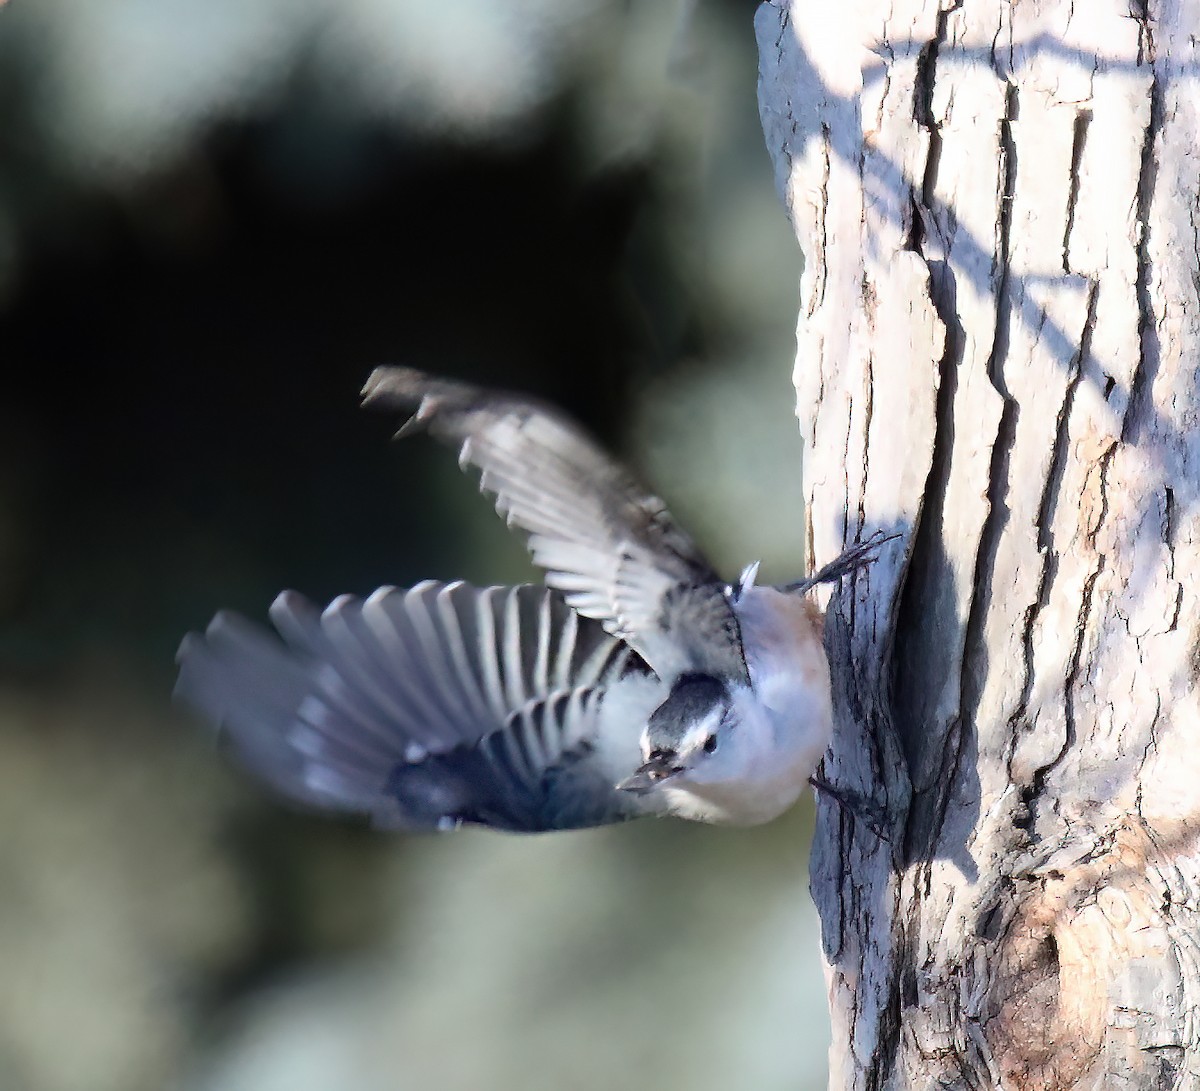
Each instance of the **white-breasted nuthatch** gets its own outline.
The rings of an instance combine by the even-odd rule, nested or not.
[[[408,590],[382,587],[364,600],[342,595],[321,612],[296,592],[281,593],[269,612],[281,639],[229,612],[218,613],[204,634],[189,634],[180,648],[177,695],[216,723],[240,762],[287,798],[321,808],[366,814],[379,827],[446,829],[466,822],[522,832],[585,827],[646,815],[675,814],[689,819],[736,824],[765,823],[792,805],[810,780],[831,738],[830,676],[823,645],[823,615],[804,593],[868,562],[880,536],[850,550],[811,578],[783,588],[755,586],[756,564],[726,585],[656,497],[647,494],[565,416],[534,401],[401,368],[377,368],[364,389],[365,405],[411,414],[397,435],[422,429],[460,447],[460,464],[474,466],[507,523],[526,532],[534,561],[546,570],[548,586],[488,587],[424,582]]]

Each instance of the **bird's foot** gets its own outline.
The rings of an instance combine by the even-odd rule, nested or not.
[[[886,831],[888,815],[885,808],[873,800],[858,793],[842,789],[836,788],[822,777],[816,774],[809,778],[809,782],[818,793],[827,796],[836,802],[846,812],[863,823],[879,839],[890,844],[892,839]]]

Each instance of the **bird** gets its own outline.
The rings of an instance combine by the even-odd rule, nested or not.
[[[361,816],[381,829],[448,830],[468,824],[515,832],[579,829],[655,815],[742,826],[767,822],[789,809],[809,784],[844,799],[815,774],[832,736],[831,686],[822,612],[807,592],[868,565],[888,538],[877,532],[807,579],[779,587],[758,585],[756,562],[725,583],[665,507],[562,411],[529,397],[432,375],[407,366],[375,368],[362,392],[363,406],[402,416],[397,438],[421,431],[457,449],[461,468],[479,471],[479,485],[509,526],[522,533],[546,585],[488,586],[426,580],[409,588],[384,586],[364,598],[342,594],[322,610],[296,591],[283,591],[268,610],[275,633],[230,611],[218,612],[204,632],[188,633],[179,648],[176,697],[213,725],[233,759],[277,795],[301,807]]]

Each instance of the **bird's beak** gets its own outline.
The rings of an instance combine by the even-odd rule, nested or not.
[[[645,794],[659,786],[665,781],[682,772],[682,766],[675,764],[675,755],[670,753],[655,753],[630,776],[619,782],[616,786],[618,790],[627,791],[636,794]]]

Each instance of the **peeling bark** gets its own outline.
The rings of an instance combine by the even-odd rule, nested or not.
[[[839,720],[823,775],[887,809],[890,843],[835,806],[822,803],[812,858],[812,889],[821,916],[833,1029],[831,1088],[1180,1088],[1200,1086],[1200,650],[1195,573],[1200,556],[1200,22],[1198,0],[1098,0],[1084,7],[1060,0],[852,0],[832,17],[798,0],[778,0],[759,7],[760,111],[780,190],[805,257],[795,378],[806,456],[810,554],[817,565],[878,528],[901,530],[904,541],[831,599],[828,632]]]

